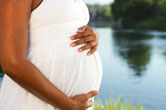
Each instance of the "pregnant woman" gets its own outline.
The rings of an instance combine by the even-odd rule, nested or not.
[[[98,43],[98,36],[95,30],[87,25],[89,21],[89,12],[87,7],[83,0],[11,0],[0,0],[0,61],[4,75],[0,92],[0,110],[93,110],[94,104],[94,98],[98,93],[102,79],[102,65],[98,51],[96,50]]]

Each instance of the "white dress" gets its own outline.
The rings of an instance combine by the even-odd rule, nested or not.
[[[82,0],[45,0],[33,11],[32,11],[29,23],[29,45],[27,51],[27,56],[28,60],[32,62],[54,85],[68,96],[71,97],[78,94],[87,93],[92,90],[99,90],[102,79],[102,73],[103,71],[102,64],[98,50],[93,54],[87,57],[87,53],[90,49],[84,51],[80,53],[78,52],[78,48],[86,44],[79,45],[73,48],[70,44],[76,40],[70,40],[70,36],[74,35],[78,29],[80,27],[88,24],[89,20],[89,11],[84,1]],[[16,83],[5,74],[4,78],[3,78],[1,87],[0,96],[0,110],[60,110],[41,100],[40,99],[24,89]],[[87,110],[93,110],[94,107],[91,107]],[[92,99],[94,100],[94,96]]]

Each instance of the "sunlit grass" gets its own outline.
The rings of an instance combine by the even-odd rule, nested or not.
[[[97,99],[99,100],[95,100],[94,105],[94,110],[144,110],[142,104],[134,105],[133,105],[131,101],[126,102],[121,98],[119,98],[115,100],[112,99],[108,100],[105,101],[105,107],[101,100]]]

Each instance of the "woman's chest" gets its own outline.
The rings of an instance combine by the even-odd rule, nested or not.
[[[43,23],[44,26],[44,24],[61,23],[68,22],[78,20],[86,22],[90,21],[89,20],[89,11],[86,5],[83,0],[43,0],[41,4],[31,13],[30,23],[34,22],[34,21],[39,23]]]

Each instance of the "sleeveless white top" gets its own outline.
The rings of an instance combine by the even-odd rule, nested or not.
[[[79,45],[75,47],[71,47],[71,43],[77,40],[70,40],[70,36],[74,35],[78,29],[83,26],[88,24],[89,20],[89,11],[86,5],[83,0],[45,0],[33,11],[32,11],[29,23],[29,44],[27,50],[27,59],[37,67],[57,88],[70,97],[80,94],[87,93],[92,90],[99,90],[102,79],[102,74],[103,70],[101,61],[100,56],[98,50],[93,54],[87,57],[87,53],[90,49],[84,51],[79,54],[78,49],[79,48],[86,44]],[[38,98],[21,87],[5,74],[4,78],[3,78],[1,87],[0,96],[0,110],[60,110],[56,107],[54,107]],[[89,110],[93,110],[93,106],[87,109]],[[90,99],[94,99],[94,97]]]

